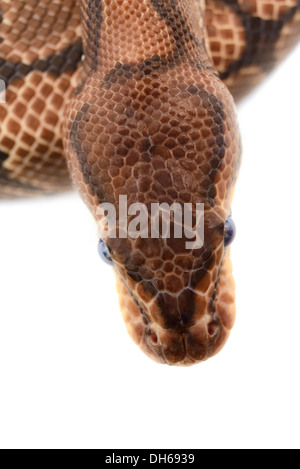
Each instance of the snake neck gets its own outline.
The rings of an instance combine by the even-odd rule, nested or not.
[[[85,57],[85,69],[87,73],[91,70],[104,74],[111,70],[117,63],[136,65],[154,57],[167,58],[171,60],[182,61],[189,60],[205,68],[211,65],[205,44],[205,34],[203,17],[204,5],[204,0],[80,0],[80,7],[82,19],[84,53]]]

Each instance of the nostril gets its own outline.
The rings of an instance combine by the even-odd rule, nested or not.
[[[216,334],[217,330],[217,324],[214,322],[213,322],[208,325],[208,332],[209,336],[213,337]]]
[[[153,345],[157,345],[158,343],[158,336],[154,333],[153,332],[149,334],[149,339],[150,341]]]

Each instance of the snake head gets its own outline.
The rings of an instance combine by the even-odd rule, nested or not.
[[[112,258],[118,279],[121,307],[128,330],[133,339],[148,356],[161,363],[184,365],[202,361],[213,355],[223,346],[234,323],[235,312],[233,286],[227,245],[230,236],[226,222],[208,206],[204,213],[204,245],[195,249],[186,249],[189,240],[183,236],[179,239],[173,236],[169,238],[107,239],[106,245]]]
[[[189,364],[202,361],[216,353],[225,342],[234,321],[234,297],[228,248],[226,249],[225,223],[230,213],[229,199],[236,174],[240,152],[239,135],[234,104],[229,92],[213,72],[190,63],[180,61],[175,65],[157,56],[137,66],[117,64],[104,79],[96,73],[90,75],[70,106],[66,129],[67,155],[72,176],[79,190],[98,222],[104,218],[97,213],[100,204],[110,204],[116,209],[118,229],[124,216],[119,214],[120,197],[126,197],[128,208],[141,204],[147,207],[149,213],[152,204],[178,204],[181,208],[190,203],[194,209],[200,203],[204,208],[204,242],[202,246],[190,247],[187,237],[134,237],[117,235],[107,237],[106,245],[118,277],[122,311],[130,334],[146,353],[157,361],[172,364]],[[132,214],[124,217],[130,224]]]

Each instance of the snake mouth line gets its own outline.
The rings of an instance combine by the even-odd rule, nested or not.
[[[176,349],[181,351],[180,359],[176,360],[176,354],[174,360],[168,358],[168,347],[162,338],[160,333],[157,327],[151,327],[152,323],[147,313],[126,283],[126,279],[117,273],[118,277],[126,289],[132,299],[139,309],[144,325],[144,331],[141,339],[139,343],[140,346],[145,346],[149,353],[171,366],[191,365],[199,361],[204,361],[209,357],[203,353],[201,360],[197,360],[193,355],[189,341],[191,338],[191,331],[198,325],[201,327],[200,323],[205,323],[204,318],[194,324],[187,326],[180,322],[177,327],[163,329],[163,333],[166,334],[170,339],[175,332],[177,342]],[[222,263],[220,267],[218,276],[215,282],[213,292],[209,300],[209,313],[212,319],[205,325],[206,332],[203,338],[203,350],[207,350],[209,346],[209,339],[213,341],[216,330],[214,326],[217,321],[215,315],[215,305],[217,289],[219,284],[224,263]],[[169,330],[170,336],[167,335]]]

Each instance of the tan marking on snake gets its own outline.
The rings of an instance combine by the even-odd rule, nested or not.
[[[8,82],[7,103],[0,105],[0,197],[16,196],[61,190],[69,186],[69,174],[96,219],[99,202],[113,202],[117,207],[119,195],[128,195],[128,203],[205,203],[205,245],[199,250],[185,250],[185,239],[107,239],[107,245],[113,258],[124,319],[131,336],[147,355],[161,363],[188,365],[202,361],[216,354],[226,342],[235,319],[234,287],[229,252],[224,245],[224,223],[228,216],[241,153],[237,121],[233,100],[220,76],[237,99],[249,92],[293,47],[300,35],[300,2],[295,0],[208,0],[205,19],[205,4],[196,0],[15,0],[4,0],[1,5],[0,41],[0,78]],[[80,37],[83,41],[83,64],[81,58]]]

